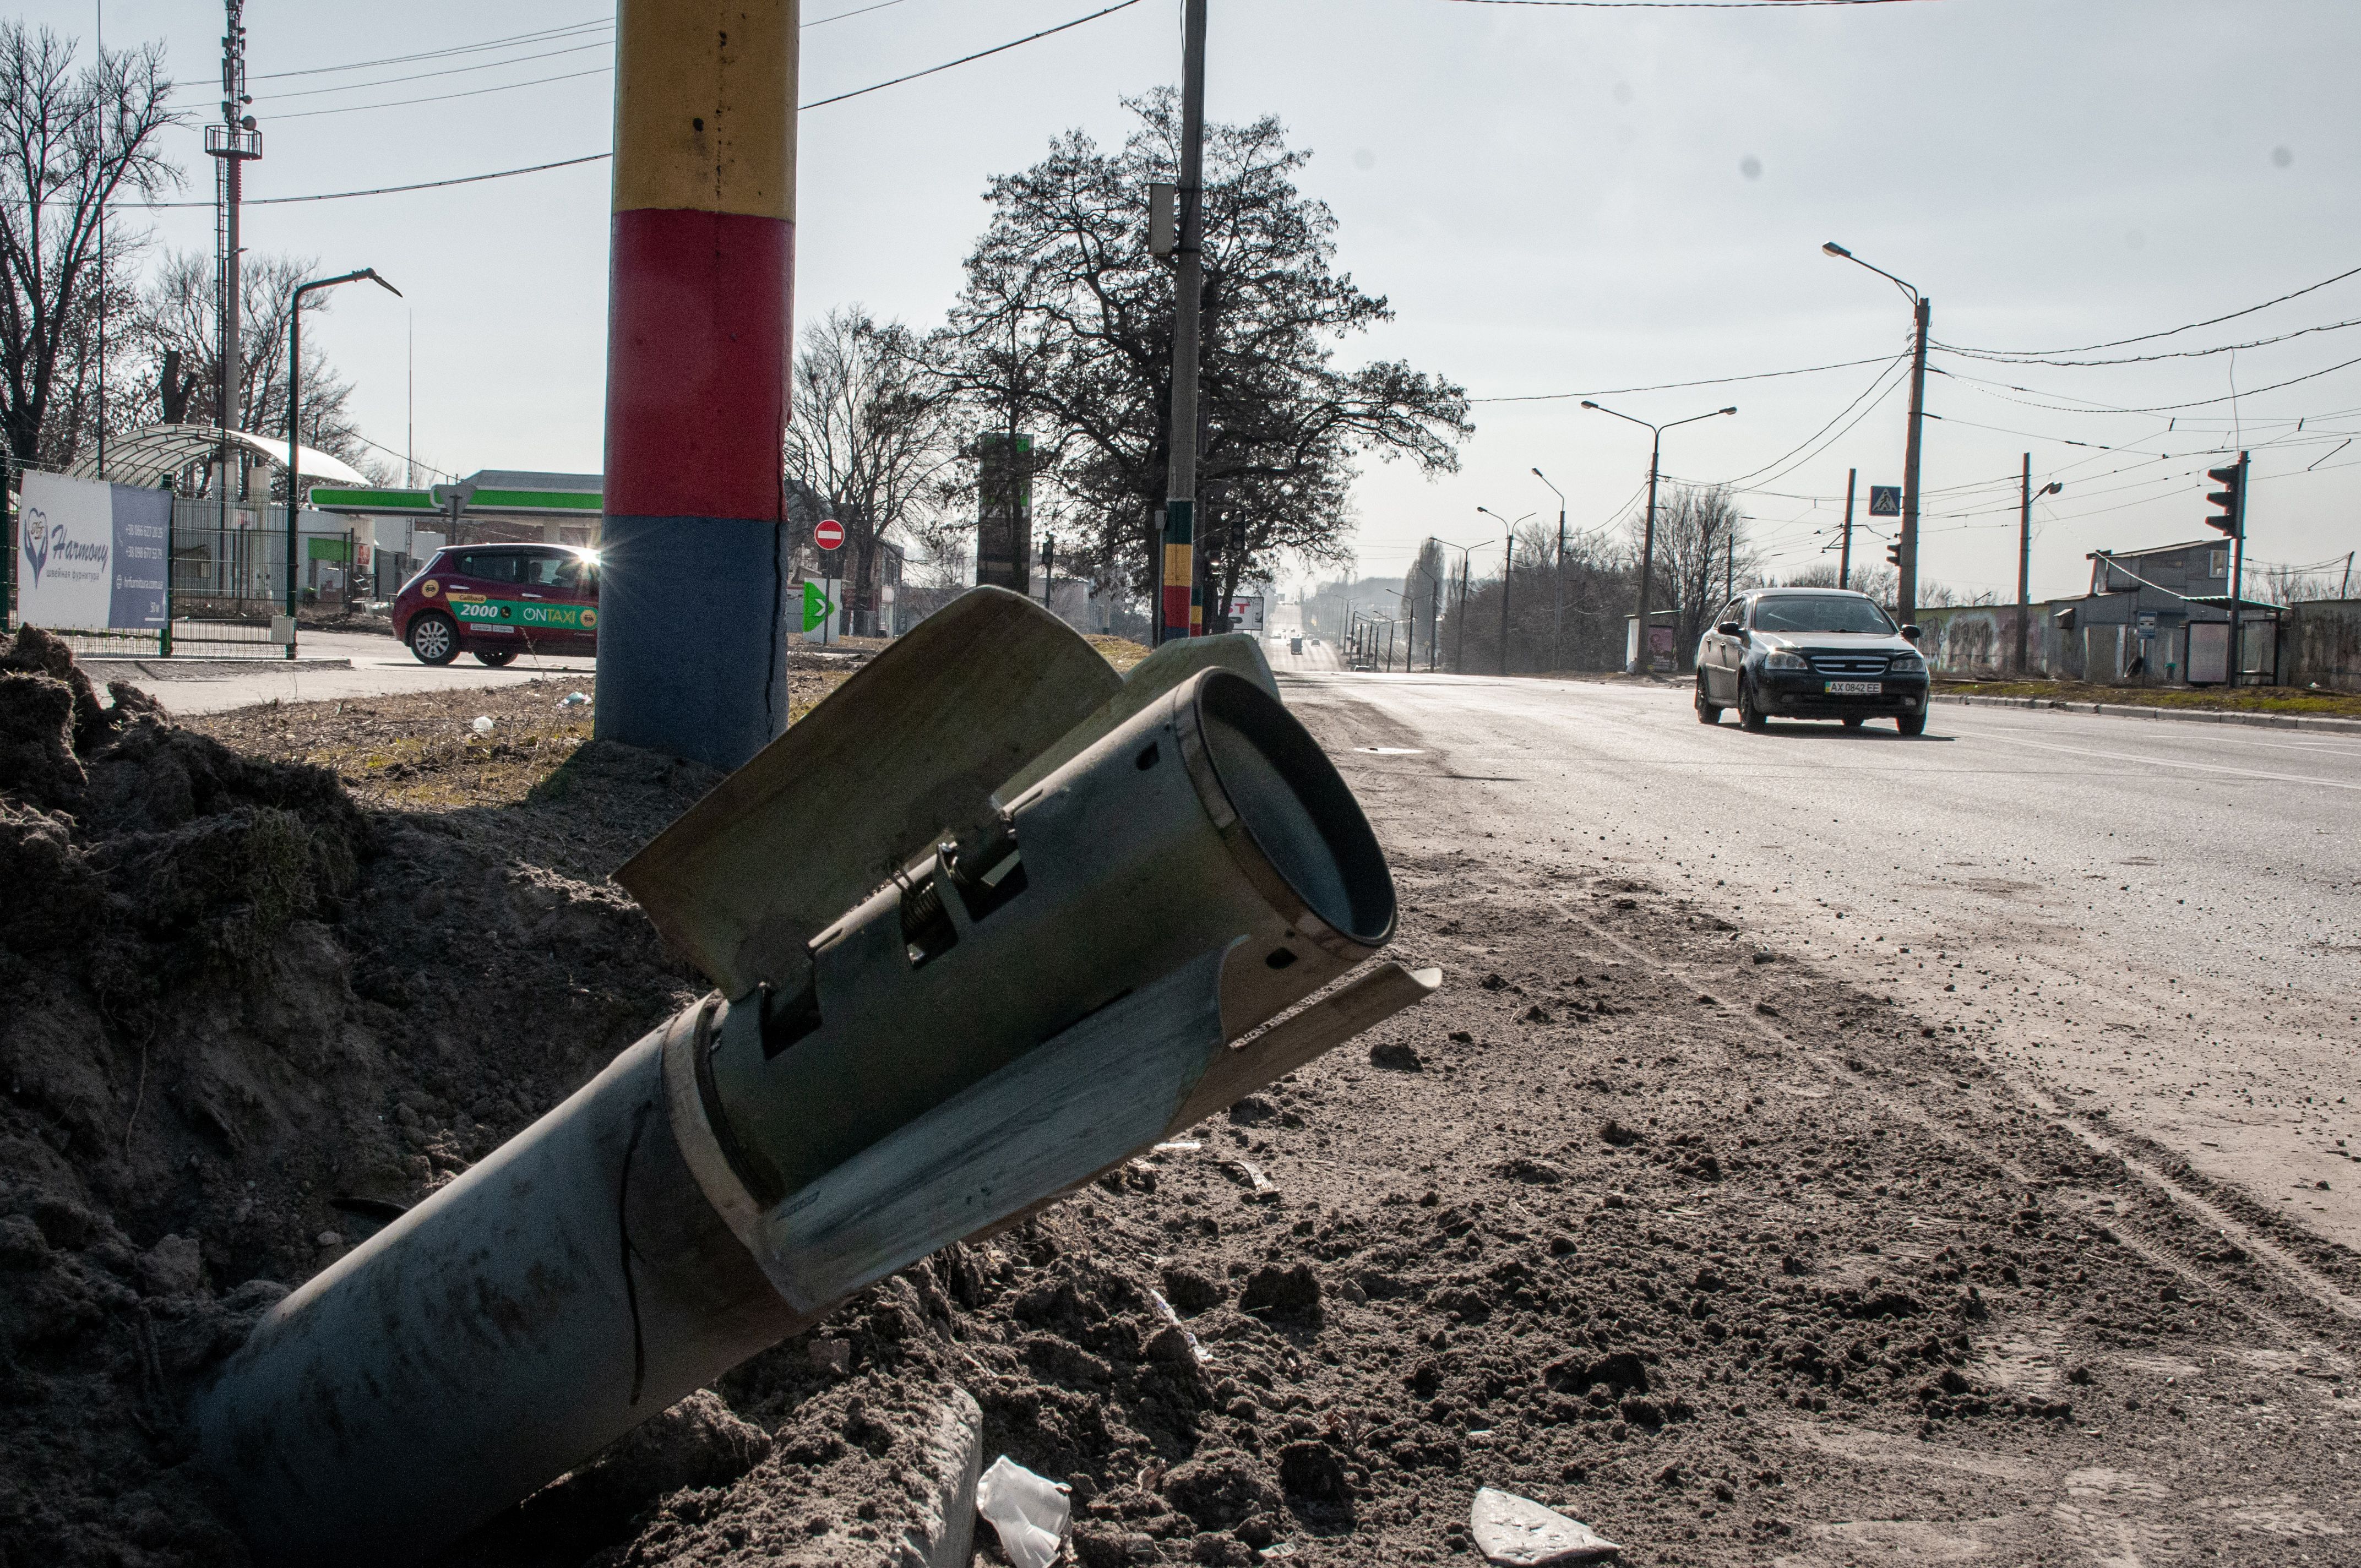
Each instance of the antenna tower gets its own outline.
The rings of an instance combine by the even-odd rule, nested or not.
[[[243,163],[262,157],[262,140],[252,115],[244,112],[253,100],[247,90],[246,30],[242,18],[244,0],[225,0],[225,22],[223,48],[221,120],[204,126],[205,152],[216,160],[216,273],[220,342],[216,419],[223,434],[217,479],[223,507],[228,506],[233,456],[227,433],[242,427],[239,229]]]

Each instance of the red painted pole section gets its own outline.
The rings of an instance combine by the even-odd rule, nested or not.
[[[782,505],[781,441],[787,416],[788,380],[782,368],[791,334],[792,224],[741,214],[660,209],[616,213],[613,221],[605,504],[609,514],[778,520]]]
[[[788,616],[781,449],[790,392],[797,5],[794,0],[621,0],[619,14],[597,735],[729,769],[744,762],[785,727]]]

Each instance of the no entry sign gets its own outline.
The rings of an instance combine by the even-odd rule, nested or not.
[[[833,519],[822,519],[816,524],[814,533],[815,543],[823,550],[834,551],[841,546],[845,537],[844,529],[840,522]]]

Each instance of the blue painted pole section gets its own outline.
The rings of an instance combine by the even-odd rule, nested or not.
[[[608,517],[602,525],[598,735],[726,769],[739,767],[785,728],[788,701],[785,641],[799,620],[789,616],[785,532],[771,521],[706,517]],[[628,715],[628,729],[609,722]]]

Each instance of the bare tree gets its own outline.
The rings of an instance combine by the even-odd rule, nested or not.
[[[856,633],[874,634],[879,619],[882,540],[895,526],[933,522],[946,491],[940,480],[961,449],[958,403],[919,361],[915,336],[900,323],[880,323],[858,305],[837,309],[805,331],[795,366],[794,417],[786,428],[784,456],[790,520],[807,526],[827,514],[843,525]],[[956,531],[929,529],[934,543]]]
[[[133,399],[144,418],[207,424],[218,421],[220,342],[217,273],[213,258],[197,253],[170,253],[140,297],[129,334],[140,356]],[[282,439],[287,427],[287,345],[291,292],[319,270],[316,258],[248,255],[240,269],[240,400],[249,430]],[[302,444],[368,470],[380,466],[362,441],[348,405],[353,385],[336,372],[314,336],[306,342],[302,369]],[[333,294],[319,291],[304,305],[307,319],[329,310]]]
[[[1730,587],[1755,579],[1757,554],[1745,540],[1745,519],[1739,514],[1734,495],[1725,487],[1665,486],[1660,497],[1655,541],[1659,571],[1668,588],[1675,619],[1675,658],[1688,659],[1705,626],[1705,618],[1726,602]],[[1642,519],[1634,519],[1631,526],[1636,539]]]
[[[72,462],[95,428],[95,389],[102,351],[98,324],[102,302],[110,320],[130,302],[128,260],[145,241],[144,234],[111,225],[104,276],[98,260],[101,212],[129,195],[151,198],[179,186],[181,174],[159,151],[160,132],[185,118],[165,103],[171,90],[159,43],[104,54],[90,68],[76,70],[74,42],[12,19],[0,22],[0,431],[18,460],[55,467]]]
[[[1268,116],[1248,124],[1205,126],[1202,517],[1197,537],[1210,603],[1226,603],[1241,582],[1268,575],[1280,554],[1333,565],[1344,559],[1353,463],[1361,456],[1404,457],[1430,475],[1456,468],[1456,444],[1472,431],[1462,389],[1395,361],[1346,369],[1334,363],[1334,343],[1391,319],[1390,306],[1334,269],[1336,219],[1292,182],[1310,155],[1287,145],[1283,126]],[[1173,264],[1148,251],[1147,197],[1151,181],[1173,180],[1180,131],[1178,94],[1161,89],[1127,104],[1140,123],[1119,152],[1108,153],[1078,131],[1057,137],[1043,161],[990,184],[991,222],[967,263],[968,282],[933,348],[948,379],[998,420],[1030,418],[1051,433],[1036,446],[1043,483],[1082,503],[1107,569],[1145,584],[1160,554],[1153,536],[1168,481]]]

